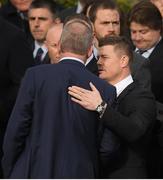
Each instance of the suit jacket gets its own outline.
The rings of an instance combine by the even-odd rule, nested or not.
[[[94,55],[90,62],[86,65],[86,67],[89,71],[98,76],[98,72],[97,59],[95,57]]]
[[[33,61],[32,52],[29,47],[27,43],[23,33],[15,27],[10,24],[2,19],[1,17],[0,19],[0,85],[0,138],[0,159],[2,154],[1,155],[2,142],[5,129],[9,117],[15,101],[17,94],[18,89],[22,78],[27,68],[33,65]]]
[[[151,138],[153,135],[152,133],[156,118],[156,107],[154,98],[150,91],[146,90],[136,83],[132,83],[121,93],[117,99],[116,110],[108,106],[104,114],[102,119],[105,127],[110,129],[117,136],[117,140],[121,143],[119,148],[116,153],[112,152],[111,157],[106,157],[107,152],[100,153],[101,155],[101,172],[102,178],[121,179],[125,179],[148,178],[146,170],[146,162],[148,155]]]
[[[149,67],[151,75],[151,85],[152,91],[154,94],[156,98],[156,100],[162,103],[163,103],[163,73],[162,74],[163,66],[163,59],[162,61],[163,57],[163,39],[161,39],[161,41],[157,44],[155,48],[149,57]]]
[[[95,178],[97,171],[97,127],[98,123],[97,118],[97,114],[94,112],[86,110],[79,105],[71,101],[70,97],[67,93],[69,86],[76,85],[81,86],[88,89],[90,81],[94,83],[100,91],[104,99],[111,102],[115,96],[115,88],[86,70],[84,64],[73,60],[68,59],[62,61],[57,64],[53,64],[38,66],[27,71],[26,75],[22,83],[16,104],[11,116],[4,141],[4,150],[3,167],[5,178]]]
[[[30,32],[28,20],[26,19],[22,19],[16,8],[14,7],[10,1],[10,0],[8,2],[3,5],[2,6],[0,9],[0,16],[2,17],[10,23],[14,25],[18,28],[22,30],[25,34],[26,37],[29,42],[32,40],[32,36]]]
[[[162,178],[163,176],[163,143],[161,139],[162,139],[163,135],[163,92],[163,72],[162,74],[163,66],[163,39],[161,39],[152,52],[149,57],[148,64],[149,62],[149,67],[151,75],[151,88],[154,95],[157,101],[157,119],[159,120],[160,124],[159,130],[155,132],[158,138],[159,147],[156,147],[155,150],[155,156],[150,156],[152,157],[152,161],[155,161],[155,163],[151,164],[150,170],[152,169],[154,171],[150,171],[151,173],[151,178]],[[160,161],[160,165],[159,163]]]
[[[141,85],[141,86],[150,90],[151,90],[151,76],[149,68],[148,60],[142,56],[137,53],[133,52],[133,62],[131,66],[131,71],[134,81],[135,81]]]

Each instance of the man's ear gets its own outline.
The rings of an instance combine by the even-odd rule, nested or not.
[[[87,55],[88,59],[92,54],[93,50],[93,46],[92,44],[88,51]]]
[[[126,55],[122,55],[120,60],[121,62],[121,67],[125,68],[125,67],[129,65],[129,57]]]

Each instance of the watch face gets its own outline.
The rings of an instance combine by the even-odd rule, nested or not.
[[[97,108],[97,112],[101,112],[103,108],[100,104]]]

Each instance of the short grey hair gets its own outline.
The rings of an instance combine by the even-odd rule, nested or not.
[[[72,21],[64,25],[63,31],[61,37],[61,52],[69,52],[74,53],[80,55],[85,55],[87,54],[89,49],[92,45],[93,41],[93,32],[92,27],[90,27],[87,23],[82,20],[77,19]]]

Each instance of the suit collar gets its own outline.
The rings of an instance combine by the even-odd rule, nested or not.
[[[121,101],[128,93],[134,89],[136,85],[135,82],[133,82],[125,88],[119,96],[118,95],[117,101]]]
[[[94,57],[93,52],[91,55],[87,60],[85,64],[86,67],[91,61]]]
[[[81,59],[73,57],[64,57],[62,58],[58,61],[63,61],[68,59],[76,61],[81,63],[84,64],[84,63]]]
[[[60,60],[59,63],[66,64],[70,64],[79,66],[84,67],[86,66],[84,64],[80,62],[75,60],[76,59],[66,58],[68,59],[64,58],[61,62]]]
[[[162,49],[163,45],[163,38],[161,38],[161,39],[157,45],[155,47],[152,53],[150,54],[149,59],[152,57],[156,56],[161,53],[160,49]]]

